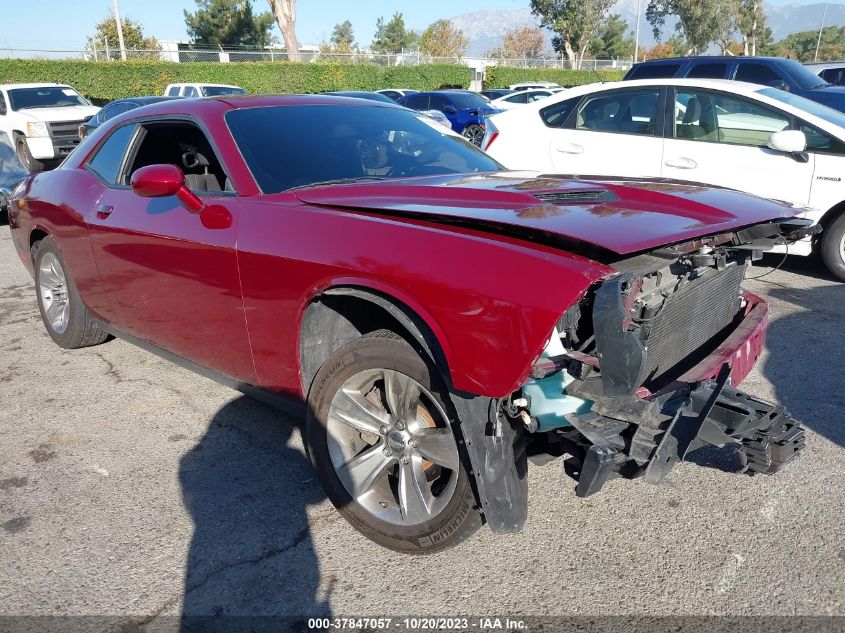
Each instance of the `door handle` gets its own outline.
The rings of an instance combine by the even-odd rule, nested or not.
[[[561,153],[574,154],[581,154],[584,152],[584,148],[578,144],[572,143],[566,143],[556,147],[556,150]]]
[[[670,159],[664,162],[666,166],[681,169],[692,169],[697,168],[697,163],[693,160],[689,158],[683,157],[677,157],[679,158]]]
[[[97,218],[103,220],[107,219],[113,211],[112,205],[98,204],[95,209]]]

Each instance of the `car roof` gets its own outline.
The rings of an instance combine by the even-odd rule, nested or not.
[[[804,63],[803,65],[809,68],[818,69],[837,68],[845,66],[845,61],[829,61],[827,62],[814,62]]]
[[[234,110],[264,107],[314,105],[341,105],[363,107],[402,108],[394,103],[340,96],[308,94],[294,95],[229,95],[192,99],[176,98],[163,100],[144,107],[143,116],[156,115],[202,114],[212,115]],[[130,112],[120,115],[113,120],[123,120],[137,117],[137,111],[134,115]]]
[[[151,95],[153,96],[126,97],[128,98],[115,99],[109,103],[121,103],[125,102],[143,104],[141,105],[156,103],[161,101],[176,100],[181,100],[181,97],[173,96]]]
[[[239,86],[228,84],[223,84],[207,82],[178,82],[167,85],[168,87],[181,86],[208,86],[215,87],[238,88],[242,88]]]
[[[782,57],[766,56],[740,56],[718,55],[703,55],[701,56],[683,56],[653,59],[639,62],[634,66],[647,65],[656,65],[665,63],[692,62],[708,62],[713,61],[717,62],[738,61],[768,61],[781,63],[788,61],[794,61]]]
[[[4,84],[0,85],[0,88],[5,89],[31,88],[54,87],[70,88],[70,86],[66,84],[52,83],[43,82],[41,83],[16,83]]]

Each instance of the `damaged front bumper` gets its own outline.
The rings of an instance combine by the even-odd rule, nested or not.
[[[640,390],[634,395],[606,395],[600,376],[570,383],[566,393],[593,402],[592,411],[583,415],[566,415],[569,426],[555,430],[561,444],[561,451],[569,456],[565,463],[565,471],[577,480],[576,495],[587,496],[599,491],[607,480],[616,477],[643,477],[650,483],[659,484],[675,464],[683,460],[693,451],[705,445],[721,447],[733,445],[738,448],[743,472],[772,474],[796,458],[804,448],[804,432],[801,424],[790,416],[785,408],[765,402],[734,388],[750,371],[763,349],[768,316],[767,303],[750,293],[744,292],[743,317],[735,330],[710,354],[679,378],[655,394]]]

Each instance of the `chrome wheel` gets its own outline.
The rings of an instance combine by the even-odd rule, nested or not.
[[[841,258],[843,263],[845,263],[845,233],[843,233],[843,235],[840,241],[840,247],[839,249]]]
[[[415,525],[431,520],[446,508],[456,489],[460,464],[457,446],[446,415],[432,394],[417,381],[402,373],[386,369],[368,369],[355,374],[344,382],[333,398],[328,412],[327,437],[329,457],[337,475],[349,495],[368,512],[381,520],[398,525]]]
[[[463,136],[470,142],[477,147],[481,147],[484,135],[484,130],[478,125],[472,124],[463,129]]]
[[[41,259],[39,266],[39,294],[46,320],[52,330],[57,334],[63,334],[68,327],[69,307],[65,273],[57,256],[52,253],[48,252]]]

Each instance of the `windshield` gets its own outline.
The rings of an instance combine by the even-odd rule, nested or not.
[[[242,88],[217,86],[202,86],[202,92],[203,96],[210,97],[214,96],[237,95],[242,95],[246,94],[246,90]]]
[[[264,193],[275,193],[297,187],[312,186],[326,181],[382,179],[502,170],[502,166],[466,141],[438,123],[416,112],[398,108],[376,106],[304,105],[250,108],[230,111],[226,116],[226,121],[247,165]]]
[[[484,98],[474,94],[457,92],[448,92],[444,94],[449,101],[459,109],[466,109],[489,108],[489,103]]]
[[[801,109],[829,123],[845,128],[845,114],[826,106],[797,95],[774,88],[765,88],[758,91],[760,94]]]
[[[36,88],[21,88],[8,90],[8,96],[11,109],[15,111],[25,109],[55,107],[86,106],[90,104],[74,90],[67,87],[40,87]]]
[[[783,64],[782,68],[784,72],[788,74],[801,89],[807,90],[827,85],[827,82],[801,64],[793,60],[783,60]]]

